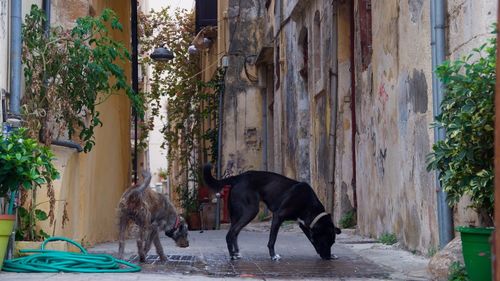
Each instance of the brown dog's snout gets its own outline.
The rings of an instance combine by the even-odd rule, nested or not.
[[[176,245],[179,247],[184,248],[189,247],[189,240],[181,238],[182,239],[178,239],[176,242]]]

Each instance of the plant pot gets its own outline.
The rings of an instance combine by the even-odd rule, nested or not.
[[[457,227],[457,231],[461,232],[462,248],[465,265],[468,275],[470,281],[477,281],[492,280],[492,258],[490,238],[495,228],[481,228],[461,227]]]
[[[188,229],[191,230],[200,230],[201,228],[201,219],[199,213],[195,212],[193,212],[188,214],[186,219],[188,224]]]
[[[12,232],[14,225],[15,219],[15,215],[0,215],[0,271],[1,271],[3,264],[4,258],[7,251],[7,247],[10,235],[12,234]]]
[[[15,258],[35,254],[35,252],[21,252],[21,250],[36,250],[41,249],[42,241],[15,241],[14,252],[13,254]],[[50,250],[68,252],[81,252],[78,248],[72,245],[65,241],[52,241],[44,246],[46,250]]]

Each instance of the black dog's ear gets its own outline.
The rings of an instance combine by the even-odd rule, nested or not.
[[[334,226],[334,230],[336,234],[341,234],[341,229],[337,227]]]

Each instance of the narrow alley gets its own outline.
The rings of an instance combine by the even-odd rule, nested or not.
[[[190,248],[177,248],[172,240],[163,236],[162,242],[169,259],[166,263],[160,263],[153,249],[149,253],[146,264],[142,264],[142,272],[132,274],[82,274],[72,275],[70,279],[67,273],[53,274],[1,273],[1,280],[71,280],[75,281],[86,280],[222,280],[289,280],[293,279],[314,280],[430,280],[426,270],[429,259],[400,249],[396,246],[383,245],[372,239],[363,238],[354,234],[354,230],[346,230],[338,236],[337,242],[333,248],[333,253],[338,256],[337,260],[322,261],[315,252],[313,247],[295,224],[290,224],[282,227],[276,245],[276,250],[283,258],[279,261],[270,261],[266,247],[268,238],[268,223],[252,223],[240,235],[239,242],[243,256],[242,260],[232,261],[228,258],[225,240],[226,230],[194,231],[189,232]],[[116,241],[97,245],[89,250],[94,253],[116,254],[118,247]],[[127,240],[125,256],[136,263],[137,251],[134,240]]]

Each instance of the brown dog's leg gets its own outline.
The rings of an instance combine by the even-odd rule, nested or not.
[[[123,259],[125,244],[125,234],[128,223],[127,219],[123,216],[120,216],[119,227],[119,248],[118,255],[119,259]]]
[[[147,254],[151,248],[152,243],[154,243],[156,250],[156,251],[159,256],[161,261],[166,261],[166,257],[163,251],[162,245],[161,244],[158,233],[158,229],[155,227],[153,227],[150,232],[146,241],[144,250],[146,255],[148,255]]]
[[[161,261],[166,261],[167,259],[165,255],[162,247],[161,242],[159,238],[158,232],[156,232],[154,237],[153,240],[154,244],[156,248],[156,251],[159,256]]]
[[[140,262],[144,263],[145,261],[145,248],[144,237],[145,231],[143,227],[142,227],[139,232],[139,236],[137,240],[137,245],[139,257]]]
[[[149,251],[151,247],[153,240],[154,237],[153,237],[156,232],[157,234],[157,230],[156,229],[152,229],[150,230],[144,245],[144,251],[146,255]]]

